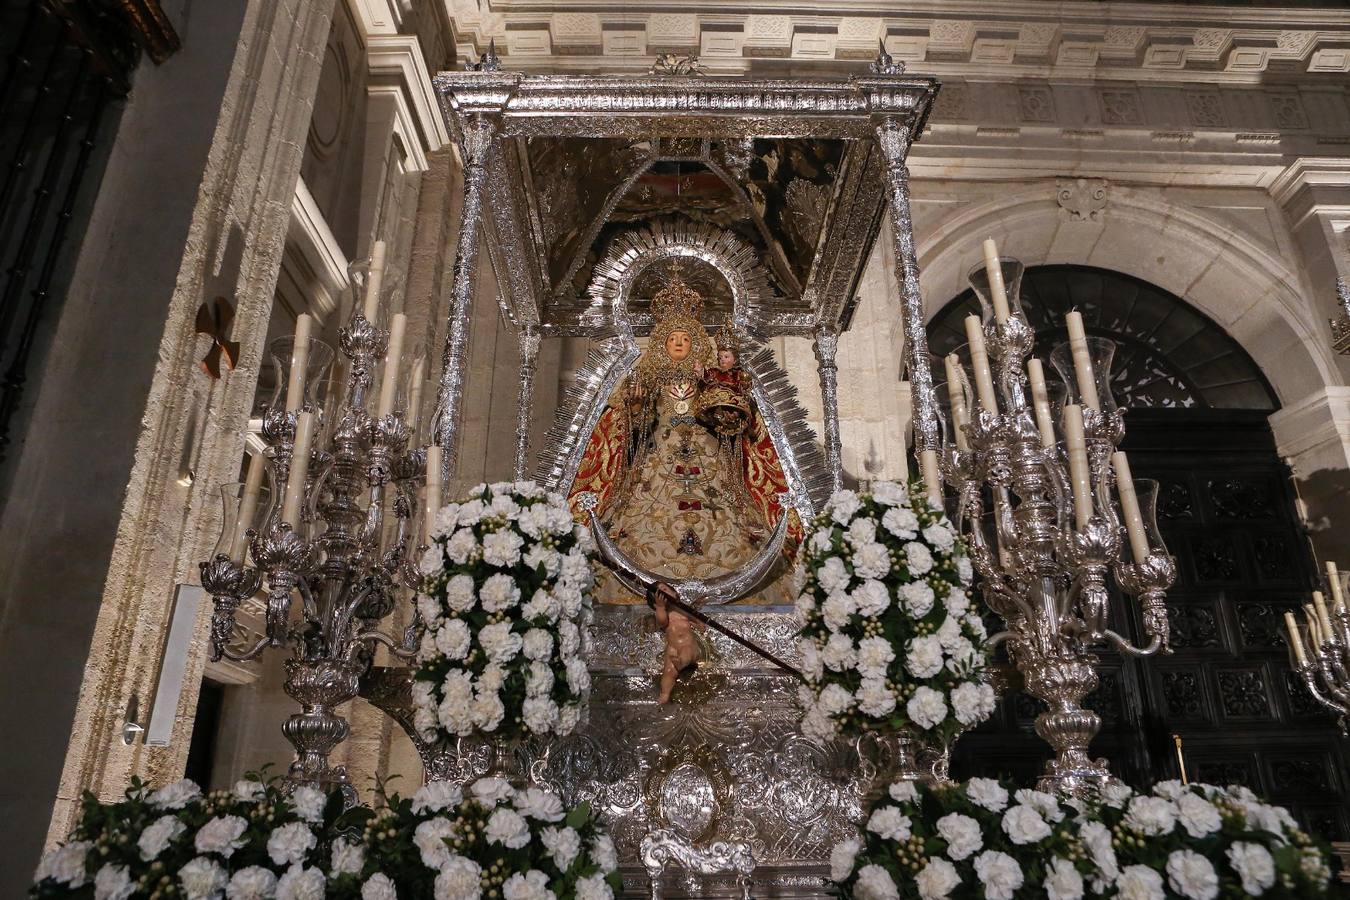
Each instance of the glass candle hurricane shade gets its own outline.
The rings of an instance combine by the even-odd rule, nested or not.
[[[1115,342],[1105,338],[1088,336],[1086,342],[1096,394],[1102,414],[1108,414],[1115,410],[1116,404],[1111,390],[1110,381],[1111,368],[1116,347]],[[1084,405],[1084,393],[1081,389],[1078,374],[1080,367],[1076,365],[1072,346],[1066,342],[1056,346],[1050,354],[1050,360],[1066,389],[1066,402]]]

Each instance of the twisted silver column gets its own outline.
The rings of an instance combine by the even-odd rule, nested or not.
[[[456,466],[458,427],[461,413],[467,361],[471,306],[474,291],[480,226],[483,213],[483,192],[487,174],[487,164],[496,141],[496,128],[492,121],[475,113],[464,122],[460,146],[464,167],[464,199],[452,278],[450,321],[443,351],[442,372],[437,398],[436,441],[443,449],[442,464],[442,483],[449,483]]]
[[[516,439],[514,469],[514,478],[519,481],[527,478],[531,417],[533,406],[533,387],[542,337],[535,326],[524,326],[518,334],[520,365],[516,419]]]
[[[813,348],[817,362],[822,398],[823,428],[826,459],[832,481],[832,491],[838,491],[843,487],[841,438],[839,423],[837,373],[836,357],[839,337],[837,328],[822,324],[816,328],[814,333]]]
[[[940,434],[926,334],[926,324],[919,282],[919,269],[914,241],[910,198],[909,173],[905,163],[912,136],[910,126],[893,117],[885,117],[876,126],[876,137],[887,166],[886,177],[897,273],[901,286],[902,327],[905,340],[905,365],[911,387],[915,452],[938,449]]]

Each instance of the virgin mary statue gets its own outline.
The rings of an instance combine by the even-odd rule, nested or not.
[[[699,318],[703,299],[676,274],[652,299],[653,330],[634,370],[609,399],[586,448],[573,485],[572,498],[588,491],[598,497],[598,515],[612,539],[647,572],[669,579],[706,578],[736,571],[751,562],[784,513],[777,496],[788,489],[780,461],[750,393],[750,377],[737,365],[738,335],[730,323],[720,330],[716,347]],[[612,603],[641,603],[608,576],[598,587],[598,600]],[[780,579],[757,597],[746,599],[753,603],[788,603],[786,579]],[[802,534],[794,511],[784,546],[784,572]]]

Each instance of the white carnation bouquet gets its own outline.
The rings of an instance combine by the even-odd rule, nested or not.
[[[462,502],[449,504],[438,513],[432,528],[430,546],[419,565],[424,581],[416,603],[424,631],[417,658],[413,691],[415,726],[424,741],[446,741],[476,732],[511,737],[569,734],[577,724],[587,701],[591,681],[582,654],[584,636],[590,624],[593,544],[589,531],[575,523],[562,497],[531,482],[481,484]]]
[[[861,833],[835,845],[831,855],[831,876],[846,899],[869,900],[983,898],[987,900],[1113,898],[1125,900],[1211,900],[1248,897],[1303,898],[1326,896],[1331,875],[1328,847],[1299,828],[1287,810],[1261,802],[1248,788],[1160,782],[1148,793],[1137,793],[1120,782],[1107,787],[1096,801],[1062,800],[1053,795],[986,778],[971,778],[967,783],[932,786],[898,781],[870,808]]]
[[[191,780],[183,779],[152,790],[134,778],[123,800],[105,804],[89,793],[84,795],[80,822],[66,842],[43,858],[35,875],[30,897],[89,897],[106,900],[176,896],[194,900],[227,897],[231,900],[309,900],[324,897],[330,869],[356,846],[336,836],[360,820],[360,811],[346,811],[341,793],[328,794],[303,785],[286,794],[279,783],[251,773],[228,790],[205,792]]]
[[[967,594],[973,570],[946,515],[898,483],[878,481],[869,492],[837,491],[812,523],[801,558],[802,587],[796,605],[802,624],[799,634],[800,663],[808,684],[802,688],[803,732],[824,740],[839,734],[904,733],[945,745],[961,732],[985,720],[994,710],[995,695],[985,678],[987,633]]]

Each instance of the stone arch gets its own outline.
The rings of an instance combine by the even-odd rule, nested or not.
[[[1252,356],[1285,406],[1340,381],[1336,362],[1298,274],[1254,240],[1188,207],[1170,203],[1149,192],[1114,185],[1099,221],[1066,222],[1055,199],[1056,185],[1048,183],[961,210],[924,231],[919,250],[926,310],[930,317],[967,288],[965,273],[980,261],[981,239],[992,236],[999,241],[1001,252],[1028,265],[1082,264],[1124,273],[1170,291],[1212,319]]]

